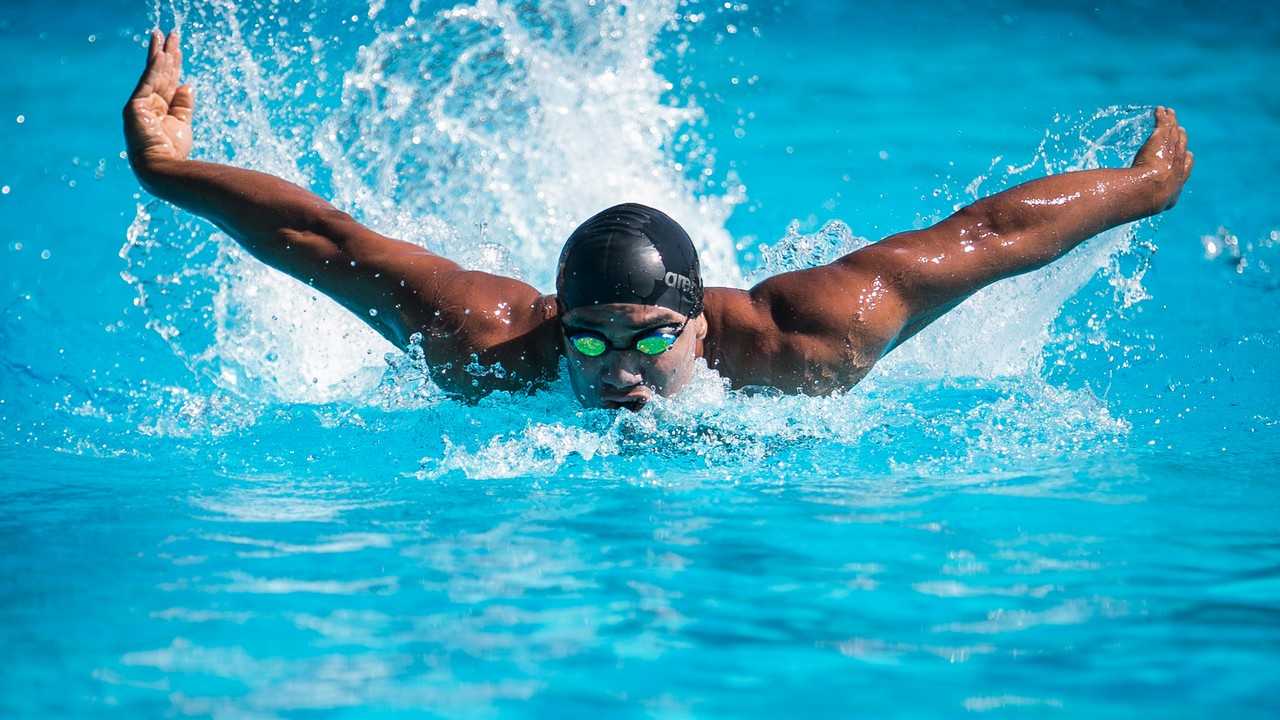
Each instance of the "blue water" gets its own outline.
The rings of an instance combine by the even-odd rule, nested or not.
[[[113,1],[0,9],[0,255],[0,648],[0,716],[7,717],[736,717],[827,715],[1081,717],[1276,717],[1280,656],[1280,379],[1280,209],[1274,147],[1280,147],[1280,9],[1221,2],[995,3],[909,8],[900,3],[630,4],[503,3],[449,4],[152,3]],[[1176,107],[1198,158],[1193,178],[1173,212],[1096,238],[1050,270],[995,287],[892,355],[868,380],[841,398],[737,397],[706,372],[686,394],[633,415],[579,410],[566,388],[468,405],[440,395],[415,365],[335,307],[253,263],[210,226],[141,194],[123,158],[118,112],[138,75],[147,30],[178,19],[198,100],[197,153],[305,181],[378,229],[547,288],[560,239],[582,216],[621,198],[660,204],[692,228],[714,281],[735,285],[943,217],[956,205],[1026,178],[1129,157],[1154,103]]]

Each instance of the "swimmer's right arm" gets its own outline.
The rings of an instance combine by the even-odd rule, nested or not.
[[[478,357],[483,364],[504,363],[508,386],[552,375],[557,362],[553,343],[529,341],[535,330],[544,334],[554,313],[554,303],[531,286],[509,278],[464,269],[456,263],[413,244],[389,238],[365,227],[312,192],[279,178],[250,170],[191,160],[194,95],[191,87],[181,83],[182,56],[177,33],[152,32],[146,68],[123,111],[128,158],[142,186],[153,195],[212,221],[258,259],[314,287],[344,305],[398,347],[405,347],[415,332],[427,337],[422,347],[432,368],[467,365]],[[551,346],[552,352],[532,352],[530,346]],[[443,387],[450,378],[436,377]]]
[[[152,33],[146,67],[124,110],[125,139],[130,162],[143,188],[158,197],[212,221],[260,260],[320,289],[358,314],[393,343],[403,346],[411,330],[398,320],[396,290],[380,280],[376,267],[389,256],[398,256],[403,265],[411,254],[430,271],[457,269],[455,264],[415,246],[387,238],[365,227],[318,196],[294,184],[265,173],[188,159],[192,146],[193,88],[181,82],[182,54],[177,31],[165,36],[158,31]]]

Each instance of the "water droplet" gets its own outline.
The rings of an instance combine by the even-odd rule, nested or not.
[[[370,308],[369,312],[370,316],[375,317],[378,315],[378,311],[374,308]]]

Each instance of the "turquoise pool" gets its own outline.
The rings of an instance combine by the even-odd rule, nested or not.
[[[242,718],[951,716],[1273,718],[1280,665],[1280,211],[1275,147],[1280,146],[1280,9],[1219,2],[978,2],[962,8],[883,2],[676,3],[180,2],[110,1],[0,10],[0,230],[0,645],[10,659],[0,674],[0,715],[11,718],[176,717]],[[334,306],[254,263],[207,224],[156,203],[139,190],[123,158],[119,111],[141,68],[148,30],[180,25],[198,105],[197,154],[306,181],[375,228],[547,288],[563,235],[592,211],[626,198],[670,208],[699,240],[709,282],[740,285],[945,216],[960,203],[1034,176],[1129,158],[1155,104],[1176,107],[1198,161],[1178,207],[1158,219],[1097,237],[1051,269],[994,287],[894,354],[860,387],[833,399],[736,395],[705,372],[687,393],[634,415],[580,410],[567,389],[467,404],[439,394],[415,363]]]

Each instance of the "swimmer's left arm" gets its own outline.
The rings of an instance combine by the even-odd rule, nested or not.
[[[1037,269],[1061,257],[1087,239],[1110,228],[1157,214],[1174,206],[1191,171],[1195,158],[1187,149],[1187,137],[1172,110],[1161,107],[1155,110],[1156,126],[1129,168],[1082,171],[1041,178],[976,202],[930,228],[892,236],[841,258],[828,267],[841,267],[882,284],[891,296],[877,315],[876,325],[886,352],[980,289],[998,280]]]

